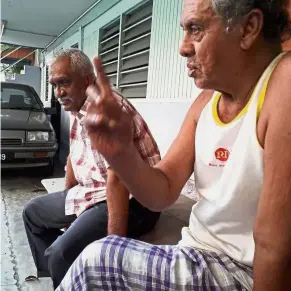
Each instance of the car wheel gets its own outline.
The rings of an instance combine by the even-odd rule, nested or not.
[[[54,170],[55,166],[54,159],[51,159],[50,163],[48,163],[50,164],[42,168],[42,173],[44,177],[49,177],[53,175],[54,174]]]

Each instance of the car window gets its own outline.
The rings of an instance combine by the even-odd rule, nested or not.
[[[16,88],[6,87],[2,86],[1,91],[1,108],[4,109],[24,109],[22,110],[31,109],[35,109],[40,110],[42,109],[40,105],[37,101],[33,91],[32,91],[28,88],[22,87],[24,88]]]

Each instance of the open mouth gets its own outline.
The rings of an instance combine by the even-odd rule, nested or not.
[[[198,70],[198,69],[199,68],[191,63],[187,63],[188,72],[188,76],[191,77],[195,77],[196,74]]]
[[[195,77],[197,73],[198,69],[197,67],[190,67],[192,68],[188,68],[188,76],[191,77]]]

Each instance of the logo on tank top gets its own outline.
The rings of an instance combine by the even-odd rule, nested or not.
[[[228,160],[230,153],[227,149],[223,148],[220,148],[215,151],[215,155],[216,159],[221,160],[219,161],[226,162]]]
[[[224,167],[226,163],[229,158],[230,154],[229,150],[228,150],[224,148],[219,148],[215,151],[214,156],[215,154],[215,160],[213,162],[209,163],[209,166],[214,167]]]

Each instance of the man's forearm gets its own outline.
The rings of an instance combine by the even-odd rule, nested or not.
[[[273,254],[272,251],[262,247],[256,247],[256,250],[254,264],[254,291],[266,291],[264,290],[273,291],[282,291],[291,290],[291,260],[289,254],[283,255],[279,255],[276,253]]]
[[[170,206],[177,198],[170,190],[169,182],[165,174],[161,170],[152,167],[142,159],[134,144],[122,157],[115,157],[112,161],[108,161],[120,178],[125,186],[142,205],[152,210],[160,211]],[[125,168],[124,165],[128,165]]]
[[[108,235],[113,234],[121,236],[126,236],[127,234],[128,221],[129,203],[129,192],[119,181],[115,179],[112,183],[111,179],[107,185],[107,195],[108,217]]]

